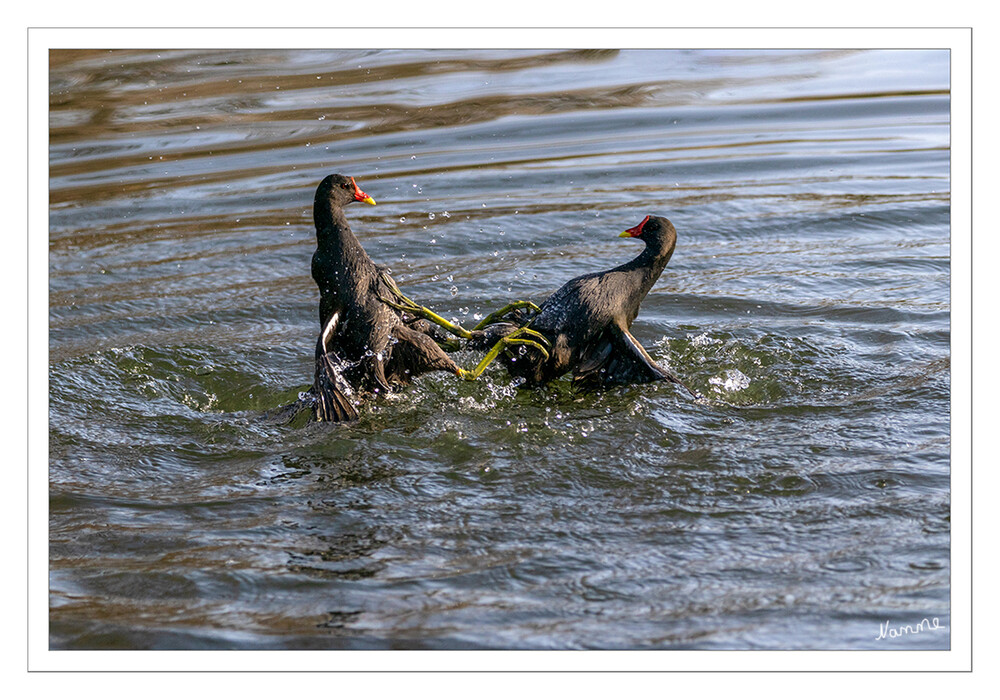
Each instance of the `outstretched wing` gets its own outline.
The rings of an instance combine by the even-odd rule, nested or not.
[[[357,410],[347,398],[352,392],[349,384],[341,374],[341,365],[335,353],[328,350],[328,343],[335,332],[340,315],[334,312],[317,340],[315,377],[312,391],[315,401],[314,414],[317,421],[341,422],[358,419]]]
[[[573,372],[573,385],[583,390],[591,390],[620,385],[658,381],[671,381],[684,386],[677,378],[655,363],[639,342],[625,329],[611,325],[583,353]]]

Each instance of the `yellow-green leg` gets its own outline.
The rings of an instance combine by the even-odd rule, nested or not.
[[[450,322],[429,309],[418,304],[403,294],[392,278],[387,274],[383,274],[380,279],[390,290],[396,298],[396,302],[380,296],[380,300],[389,306],[398,310],[427,320],[443,328],[454,335],[467,340],[472,337],[472,333],[456,324]]]
[[[452,323],[425,307],[418,305],[403,295],[399,295],[401,303],[392,301],[380,296],[380,300],[387,305],[398,310],[427,320],[441,327],[456,336],[467,340],[473,337],[471,332],[456,324]]]
[[[454,335],[467,340],[473,338],[472,333],[461,326],[449,321],[427,308],[418,304],[403,294],[393,281],[389,286],[399,301],[393,301],[383,297],[379,297],[382,302],[398,310],[427,320],[443,328]],[[515,301],[486,316],[473,330],[480,330],[514,310],[521,308],[530,308],[536,311],[540,311],[540,307],[529,301]],[[537,334],[542,342],[547,342],[543,335]],[[383,278],[390,282],[392,278]]]
[[[528,328],[521,328],[509,336],[503,338],[495,344],[478,365],[472,370],[460,370],[459,376],[463,379],[471,381],[477,380],[485,370],[509,345],[526,345],[534,347],[540,351],[546,360],[550,357],[546,347],[537,341],[519,336],[530,335],[540,338],[548,346],[548,340],[541,334]]]
[[[525,326],[518,329],[508,336],[497,342],[487,355],[480,367],[472,371],[473,376],[464,378],[476,379],[506,345],[517,344],[531,345],[539,349],[547,360],[548,356],[547,348],[549,341],[544,335]],[[471,332],[456,324],[450,322],[425,307],[419,306],[401,294],[404,303],[400,304],[380,297],[381,301],[394,308],[428,320],[440,326],[454,335],[467,340],[473,337]],[[528,305],[535,306],[530,302],[513,302],[505,312]],[[447,347],[446,350],[457,350],[458,348]],[[480,330],[480,326],[476,326],[475,330]],[[499,316],[498,312],[490,315]]]
[[[390,290],[397,300],[393,301],[380,296],[381,301],[391,307],[419,318],[423,318],[439,326],[458,337],[467,340],[473,337],[472,333],[461,326],[453,323],[407,297],[388,274],[383,274],[381,280]],[[547,348],[549,341],[544,335],[525,326],[520,328],[497,343],[490,351],[477,368],[471,371],[462,370],[464,378],[473,380],[479,377],[484,370],[499,354],[508,345],[518,344],[529,345],[537,348],[548,358]],[[538,306],[529,301],[515,301],[490,314],[472,329],[478,331],[513,311],[522,308],[530,308],[536,311],[541,311]]]
[[[489,314],[475,326],[473,330],[480,330],[502,318],[507,314],[517,309],[524,308],[529,308],[537,312],[541,311],[540,307],[529,301],[516,301],[506,305],[500,309]]]

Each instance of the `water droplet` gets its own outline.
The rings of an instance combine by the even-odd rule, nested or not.
[[[434,220],[436,218],[434,213],[432,212],[430,213],[429,213],[428,217],[430,220]]]
[[[459,290],[458,290],[457,286],[453,286],[450,288],[450,292],[452,296],[456,296],[457,295]]]
[[[405,217],[400,217],[399,222],[401,223],[405,223],[406,221],[406,217],[404,216]]]

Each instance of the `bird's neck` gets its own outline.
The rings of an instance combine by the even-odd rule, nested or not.
[[[341,207],[336,204],[328,202],[314,207],[314,222],[316,226],[317,246],[319,250],[340,255],[345,251],[360,248],[360,243],[353,233]]]
[[[635,281],[636,290],[643,298],[648,293],[665,268],[673,253],[673,245],[664,245],[658,242],[647,243],[645,248],[636,258],[620,267],[621,271],[628,273]]]

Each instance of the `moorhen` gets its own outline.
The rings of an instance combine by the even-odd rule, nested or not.
[[[316,227],[317,247],[312,259],[312,275],[320,291],[319,313],[321,331],[316,343],[314,383],[309,393],[316,421],[343,421],[357,419],[357,410],[348,397],[354,394],[370,395],[391,390],[426,372],[447,371],[465,379],[474,379],[480,375],[461,369],[438,344],[444,342],[428,320],[461,337],[470,338],[471,333],[416,304],[402,293],[386,267],[375,264],[364,250],[345,218],[343,207],[353,202],[376,203],[360,189],[352,177],[334,174],[326,177],[317,188],[314,201],[314,222]],[[511,342],[532,346],[543,357],[548,354],[538,338],[530,340],[531,333],[514,328],[510,336]]]
[[[473,343],[474,348],[492,348],[481,364],[487,364],[502,353],[510,374],[523,380],[526,386],[540,386],[571,371],[574,387],[586,390],[625,384],[665,380],[677,383],[698,397],[677,378],[654,362],[644,348],[628,331],[641,304],[672,256],[676,243],[676,230],[667,218],[649,215],[619,236],[637,238],[645,244],[644,250],[633,260],[608,271],[586,274],[572,279],[545,300],[538,311],[529,310],[517,323],[501,322],[487,325]],[[508,334],[523,333],[526,327],[547,338],[549,349],[546,357],[530,347],[514,352],[503,352],[507,347],[501,342]]]

